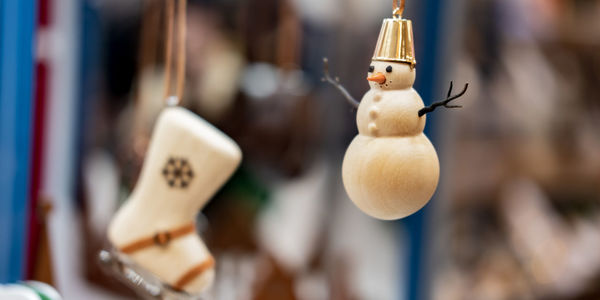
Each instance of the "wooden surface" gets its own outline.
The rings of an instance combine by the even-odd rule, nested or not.
[[[109,227],[108,236],[111,243],[117,248],[139,239],[149,237],[160,231],[168,230],[179,227],[194,220],[196,215],[215,193],[230,177],[241,161],[241,152],[238,146],[228,137],[210,124],[183,108],[166,108],[159,116],[139,180],[131,196],[118,212]],[[173,240],[166,247],[154,246],[132,254],[132,260],[168,283],[173,284],[190,268],[207,259],[211,254],[197,234],[191,234],[184,237]],[[203,291],[211,285],[214,277],[214,269],[211,269],[185,286],[184,290],[191,293]]]
[[[368,76],[384,74],[387,79],[382,83],[370,81],[371,90],[365,94],[358,109],[357,116],[357,123],[359,134],[351,143],[345,155],[342,170],[343,181],[347,192],[353,202],[365,213],[378,219],[391,220],[405,217],[417,211],[429,201],[436,189],[439,177],[439,162],[435,149],[429,140],[423,133],[426,117],[418,117],[418,111],[425,106],[418,93],[412,88],[416,71],[407,64],[386,62],[371,62],[374,69]]]

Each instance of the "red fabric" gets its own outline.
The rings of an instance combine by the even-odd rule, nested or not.
[[[27,260],[26,278],[29,279],[33,276],[38,247],[40,227],[40,221],[38,212],[42,170],[43,166],[44,125],[45,118],[46,98],[46,92],[48,73],[48,68],[46,64],[39,61],[36,65],[35,101],[33,135],[33,144],[31,164],[32,170],[31,174],[29,216],[29,232]]]
[[[25,272],[26,279],[31,279],[34,275],[37,253],[39,245],[40,223],[38,208],[39,206],[40,188],[44,162],[43,163],[44,151],[44,128],[46,113],[49,71],[46,61],[38,59],[35,67],[34,116],[31,167],[29,210],[29,229],[26,259]],[[38,0],[38,10],[37,31],[46,30],[50,25],[51,20],[50,16],[51,0]]]
[[[51,21],[50,16],[50,9],[51,1],[49,0],[38,0],[38,26],[41,27],[47,27],[49,26]]]

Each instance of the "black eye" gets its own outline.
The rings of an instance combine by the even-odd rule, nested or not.
[[[392,66],[387,66],[386,71],[387,72],[389,73],[392,72],[393,69]]]
[[[369,72],[373,72],[374,70],[374,66],[369,66]]]

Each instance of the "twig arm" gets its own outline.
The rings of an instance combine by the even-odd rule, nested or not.
[[[465,84],[464,88],[459,94],[452,96],[451,96],[453,85],[452,81],[449,90],[446,99],[442,101],[436,102],[419,110],[418,114],[419,116],[420,117],[428,113],[432,112],[438,107],[442,106],[446,108],[460,108],[463,106],[457,105],[449,105],[450,102],[463,96],[466,92],[468,88],[468,84],[469,83]]]
[[[353,98],[351,94],[343,87],[339,81],[339,78],[332,78],[329,72],[328,60],[327,58],[323,58],[323,68],[324,76],[322,79],[323,82],[327,82],[334,86],[334,87],[340,91],[345,98],[347,102],[355,108],[358,108],[360,102]]]

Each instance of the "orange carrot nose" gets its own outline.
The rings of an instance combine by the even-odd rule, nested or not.
[[[374,76],[367,77],[367,80],[370,81],[375,82],[381,84],[385,83],[386,79],[385,75],[379,72],[373,75]]]

